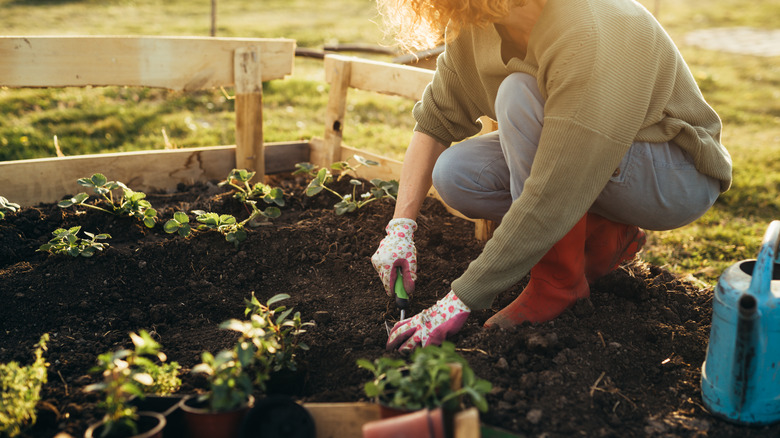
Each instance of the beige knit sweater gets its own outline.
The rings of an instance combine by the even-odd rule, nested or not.
[[[501,39],[494,26],[464,31],[449,44],[439,58],[434,78],[413,110],[418,129],[447,145],[476,134],[480,127],[477,119],[485,114],[495,120],[494,105],[498,87],[507,74],[523,71],[536,77],[542,96],[546,99],[544,124],[535,160],[521,196],[516,199],[480,255],[451,286],[457,296],[472,309],[489,308],[497,294],[519,282],[551,247],[566,234],[589,209],[634,141],[659,143],[672,140],[690,154],[698,170],[721,181],[721,190],[726,191],[731,183],[731,158],[720,142],[721,123],[718,116],[705,101],[691,73],[671,39],[647,10],[633,0],[548,0],[530,38],[525,59],[513,58],[505,64],[501,56]]]

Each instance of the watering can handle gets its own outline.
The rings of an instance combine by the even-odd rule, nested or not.
[[[777,251],[780,247],[780,220],[776,220],[771,222],[763,238],[762,243],[754,269],[749,289],[750,293],[756,297],[761,296],[764,292],[768,294],[771,292],[771,283],[773,276],[774,263],[780,262],[780,256]]]

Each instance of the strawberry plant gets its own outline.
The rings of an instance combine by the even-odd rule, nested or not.
[[[14,203],[10,202],[6,197],[0,196],[0,220],[4,219],[6,212],[15,212],[21,208],[19,204]]]
[[[280,207],[285,206],[284,193],[280,188],[275,188],[260,182],[250,185],[251,179],[255,176],[256,172],[251,172],[244,169],[233,169],[225,180],[217,184],[221,186],[229,185],[237,190],[233,197],[241,202],[246,202],[249,200],[262,200],[267,204],[274,204]]]
[[[130,403],[132,396],[144,398],[146,393],[162,387],[155,380],[155,375],[161,379],[163,391],[167,391],[180,384],[176,376],[179,366],[175,363],[166,367],[157,365],[152,358],[156,358],[161,363],[166,362],[166,356],[160,350],[160,345],[145,330],[138,333],[129,333],[134,346],[133,350],[123,349],[104,353],[98,356],[98,364],[90,372],[100,373],[103,381],[86,386],[85,391],[101,391],[105,397],[99,404],[105,411],[102,437],[123,434],[127,436],[135,435],[138,431],[137,423],[138,417],[137,408]]]
[[[108,233],[95,234],[84,231],[88,239],[79,238],[77,233],[81,230],[81,226],[75,226],[68,229],[59,228],[51,233],[55,236],[49,242],[40,246],[37,251],[45,251],[51,254],[66,254],[75,257],[92,257],[98,251],[102,251],[109,244],[98,241],[112,238]]]
[[[313,177],[304,192],[308,196],[314,196],[325,190],[337,196],[340,200],[334,207],[336,214],[340,215],[354,211],[378,199],[387,198],[396,199],[398,190],[398,181],[386,181],[376,178],[369,181],[372,186],[369,190],[358,195],[358,187],[363,187],[363,182],[356,177],[355,171],[362,166],[378,166],[378,162],[367,159],[359,155],[353,155],[354,160],[358,162],[354,166],[347,161],[341,161],[331,164],[330,169],[324,168],[317,170],[317,166],[310,163],[297,163],[294,175],[307,175]],[[351,193],[342,194],[330,187],[333,182],[341,180],[350,175]],[[338,172],[335,179],[332,171]]]
[[[101,211],[118,216],[131,216],[141,221],[149,228],[153,228],[157,220],[157,212],[145,198],[146,193],[134,191],[121,182],[109,181],[103,174],[97,173],[88,178],[81,178],[77,180],[78,184],[91,190],[99,197],[99,203],[106,207],[86,203],[90,196],[84,191],[69,199],[60,201],[57,206],[64,208],[79,205]]]
[[[174,213],[173,218],[167,221],[163,226],[164,231],[169,234],[176,233],[183,237],[187,237],[191,234],[192,230],[191,226],[189,224],[189,218],[186,213],[179,211]]]
[[[199,230],[204,230],[208,229],[215,230],[224,235],[227,241],[233,243],[236,247],[247,238],[246,226],[259,226],[261,223],[261,219],[270,219],[278,217],[282,212],[276,207],[269,207],[264,210],[259,210],[256,206],[256,201],[249,200],[245,203],[253,209],[250,216],[240,222],[232,215],[226,214],[220,214],[212,212],[206,212],[202,210],[193,210],[192,213],[196,215],[196,220],[201,224],[196,228]],[[167,233],[179,232],[179,234],[189,235],[188,228],[188,219],[185,221],[179,214],[179,218],[174,217],[174,223],[168,224],[167,222],[165,229]]]
[[[47,382],[47,364],[43,356],[49,338],[48,334],[43,334],[36,345],[35,360],[31,365],[21,366],[16,362],[10,362],[6,364],[0,363],[0,436],[16,437],[22,434],[23,430],[35,424],[37,417],[35,408],[40,398],[41,387]]]

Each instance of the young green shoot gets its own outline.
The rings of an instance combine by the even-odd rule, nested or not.
[[[0,220],[4,219],[7,212],[15,212],[17,211],[22,207],[18,204],[10,202],[6,197],[0,196]]]
[[[226,179],[217,184],[220,186],[228,185],[237,190],[233,197],[243,203],[249,200],[262,200],[267,204],[273,204],[279,207],[285,206],[284,193],[280,188],[275,188],[258,181],[253,186],[250,182],[257,172],[249,172],[245,169],[233,169],[229,174]]]
[[[332,163],[330,169],[324,168],[317,170],[317,166],[310,163],[296,163],[297,170],[292,174],[297,175],[303,174],[313,177],[304,192],[308,196],[314,196],[325,190],[336,196],[341,200],[333,206],[337,215],[353,212],[374,201],[384,198],[396,199],[398,190],[398,181],[386,181],[376,178],[370,181],[372,187],[368,191],[358,194],[358,188],[362,188],[363,182],[357,178],[355,171],[362,166],[378,166],[378,162],[367,159],[359,155],[352,155],[357,164],[353,166],[347,161],[343,161]],[[334,180],[333,170],[338,173],[334,181],[339,181],[348,176],[350,177],[351,193],[342,194],[330,187]]]
[[[97,173],[88,178],[81,178],[77,180],[78,184],[91,190],[98,196],[100,205],[95,205],[85,202],[90,198],[86,192],[82,192],[71,198],[58,203],[59,207],[64,208],[79,205],[101,211],[118,216],[130,216],[142,221],[146,227],[153,228],[157,220],[157,212],[145,198],[146,194],[142,192],[136,192],[129,188],[123,182],[109,181],[103,174]]]
[[[202,210],[193,210],[192,213],[196,215],[196,220],[201,223],[196,229],[203,230],[209,229],[218,231],[225,236],[226,241],[233,243],[236,247],[247,238],[246,226],[254,227],[259,226],[266,220],[275,218],[280,216],[281,212],[277,207],[268,207],[264,210],[257,209],[256,201],[249,200],[244,203],[252,208],[251,214],[244,220],[240,222],[232,215],[226,214],[220,214],[212,212],[206,212]],[[175,231],[176,224],[171,224],[166,231],[170,233]],[[179,221],[180,225],[184,223]]]
[[[81,230],[81,226],[75,226],[68,229],[59,228],[51,233],[55,236],[49,242],[40,246],[37,251],[44,251],[53,254],[66,254],[75,257],[92,257],[97,251],[101,251],[107,247],[108,243],[98,241],[112,238],[108,233],[95,234],[84,231],[88,239],[79,238],[77,233]]]

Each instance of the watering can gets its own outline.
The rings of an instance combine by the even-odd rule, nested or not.
[[[701,387],[704,404],[714,415],[739,424],[762,425],[780,421],[780,269],[778,253],[780,242],[780,220],[771,222],[764,236],[757,259],[741,261],[727,268],[720,277],[715,289],[711,329],[706,359],[702,367]]]

